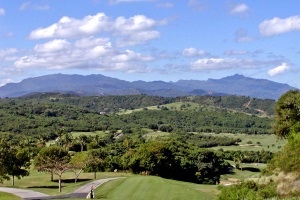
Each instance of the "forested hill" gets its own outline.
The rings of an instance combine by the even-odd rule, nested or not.
[[[117,112],[121,109],[130,110],[152,106],[158,106],[178,102],[192,102],[204,106],[208,106],[229,109],[236,111],[241,111],[250,114],[255,114],[267,116],[270,116],[274,114],[274,110],[276,103],[274,100],[253,98],[242,96],[237,96],[233,95],[229,96],[201,96],[179,97],[174,98],[157,96],[140,95],[110,96],[80,96],[73,94],[49,93],[37,93],[18,98],[11,98],[14,100],[36,103],[50,103],[64,105],[64,104],[82,108],[94,112],[100,112],[113,113]]]
[[[214,97],[209,96],[201,97],[192,97],[170,98],[143,95],[121,96],[85,97],[67,94],[44,93],[18,98],[6,98],[0,100],[0,132],[38,136],[45,135],[42,137],[51,138],[55,137],[57,130],[63,128],[68,132],[75,131],[85,131],[87,132],[100,130],[115,133],[118,129],[124,133],[132,133],[141,132],[144,128],[184,134],[188,132],[219,132],[258,134],[270,134],[272,131],[271,123],[275,120],[269,116],[273,114],[272,108],[276,103],[271,100],[262,100],[236,96]],[[144,108],[137,111],[126,114],[119,114],[120,110],[136,109],[137,108]]]

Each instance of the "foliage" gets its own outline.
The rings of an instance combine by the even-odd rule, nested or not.
[[[62,174],[67,171],[72,169],[72,166],[69,164],[70,160],[70,156],[67,150],[63,148],[56,146],[51,146],[42,149],[35,159],[35,167],[38,171],[42,171],[57,175],[59,179],[59,192],[61,192],[61,182]]]
[[[3,179],[9,179],[8,175],[12,176],[12,185],[14,185],[14,177],[16,177],[19,179],[22,177],[27,176],[29,175],[30,159],[29,153],[26,149],[18,148],[17,146],[13,146],[9,145],[6,141],[0,141],[0,167],[1,165],[0,174],[0,180],[3,181]]]
[[[287,138],[291,132],[297,133],[300,132],[300,91],[298,90],[291,90],[286,93],[279,98],[277,104],[275,111],[276,113],[276,120],[274,130],[276,135],[282,138]]]
[[[221,189],[221,192],[217,199],[220,200],[239,200],[243,199],[248,200],[261,200],[269,198],[276,197],[277,195],[276,189],[276,185],[274,184],[261,185],[256,183],[253,181],[245,181],[245,182],[227,187],[226,186]]]

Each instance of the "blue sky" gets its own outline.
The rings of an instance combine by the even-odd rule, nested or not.
[[[17,0],[0,0],[0,86],[10,82],[18,82],[26,78],[55,73],[76,74],[99,74],[130,81],[139,80],[152,81],[156,80],[175,81],[182,79],[206,80],[211,77],[217,79],[238,73],[248,77],[267,79],[300,88],[300,2],[296,0],[235,1],[231,0],[33,0],[29,1]]]

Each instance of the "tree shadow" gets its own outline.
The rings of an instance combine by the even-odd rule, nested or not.
[[[243,171],[247,170],[245,171],[256,172],[260,172],[261,170],[257,168],[249,167],[243,167],[242,169]]]
[[[75,183],[75,179],[62,179],[62,183]],[[93,179],[77,179],[77,183],[80,182],[84,182],[92,180]],[[58,183],[58,181],[59,180],[55,179],[51,182],[54,182]]]
[[[30,186],[26,188],[44,188],[53,189],[53,188],[57,189],[59,187],[57,186]],[[62,185],[62,187],[63,187],[63,186]]]

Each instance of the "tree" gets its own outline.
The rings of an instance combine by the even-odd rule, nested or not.
[[[93,161],[93,159],[89,156],[88,152],[77,152],[79,153],[75,153],[75,154],[71,159],[70,164],[75,174],[75,183],[76,183],[79,176],[84,169],[85,168],[86,168],[89,163]]]
[[[16,176],[19,180],[22,177],[30,175],[28,170],[30,166],[30,157],[29,153],[27,149],[19,148],[18,147],[9,145],[6,141],[1,141],[0,150],[1,154],[0,155],[0,168],[1,166],[0,175],[0,180],[6,179],[9,180],[9,179],[8,175],[12,176],[12,185],[14,185],[14,179]],[[2,173],[2,178],[1,176]]]
[[[289,135],[291,131],[296,132],[300,132],[300,91],[298,90],[291,90],[281,96],[278,100],[277,105],[275,111],[276,116],[276,120],[274,128],[274,131],[276,135],[282,138],[287,138]]]
[[[61,185],[62,175],[63,173],[72,169],[72,166],[69,164],[70,160],[70,156],[67,150],[64,149],[57,146],[49,146],[51,147],[43,148],[35,159],[35,167],[38,171],[42,171],[57,175],[58,177],[58,184],[59,192],[61,192]]]

